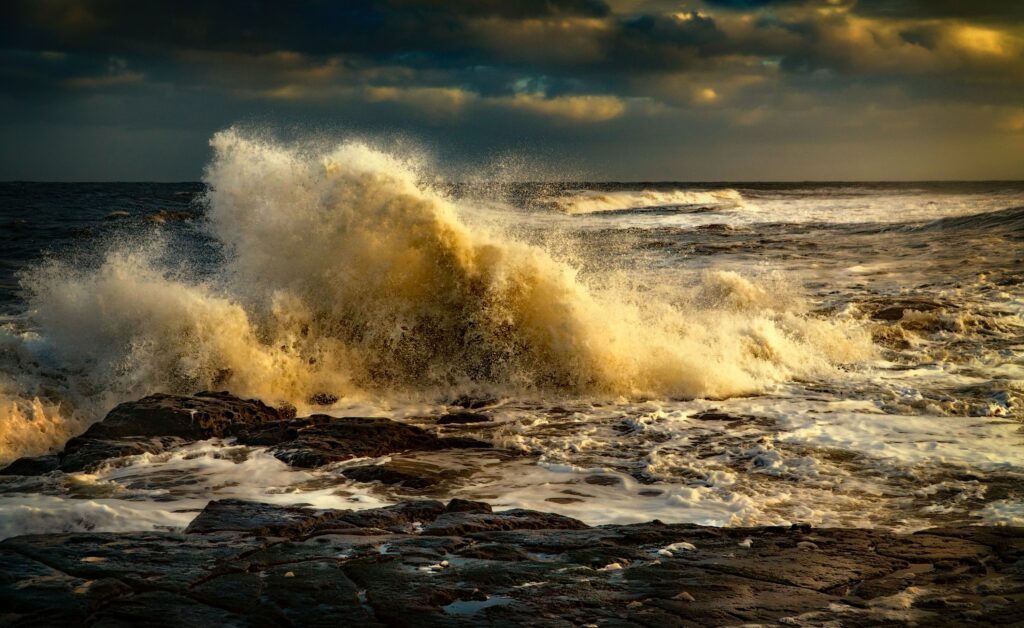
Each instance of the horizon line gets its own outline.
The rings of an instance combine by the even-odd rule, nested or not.
[[[749,184],[753,185],[776,184],[906,184],[910,183],[925,184],[980,183],[1024,183],[1024,179],[999,178],[995,179],[761,179],[721,179],[717,180],[677,179],[646,180],[634,179],[575,179],[553,180],[530,180],[512,181],[511,184],[633,184],[652,185],[675,184],[698,185],[735,185]],[[156,179],[122,180],[64,180],[42,179],[0,179],[0,184],[30,183],[35,184],[203,184],[202,179],[186,180],[160,180]],[[462,184],[474,183],[473,181],[453,180],[445,183]]]

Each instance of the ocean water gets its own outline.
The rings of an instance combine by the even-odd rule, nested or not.
[[[1024,183],[862,183],[709,184],[679,183],[514,183],[485,179],[448,182],[425,160],[356,142],[294,146],[229,131],[217,135],[203,182],[175,184],[0,183],[0,463],[54,450],[120,402],[152,393],[215,389],[338,416],[383,416],[429,426],[437,416],[476,399],[494,422],[450,428],[499,445],[494,451],[396,455],[394,463],[446,472],[447,482],[423,492],[346,480],[342,464],[310,471],[289,468],[264,450],[219,440],[113,462],[93,473],[0,479],[0,536],[42,531],[180,528],[210,499],[232,497],[325,507],[371,507],[414,496],[459,497],[558,512],[594,523],[660,521],[724,525],[788,524],[879,526],[902,530],[954,523],[1024,524]],[[327,408],[310,403],[319,392],[339,398]]]

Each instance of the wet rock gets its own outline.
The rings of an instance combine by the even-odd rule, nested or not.
[[[488,416],[480,413],[465,411],[460,412],[450,413],[438,418],[436,422],[438,425],[467,424],[472,424],[479,423],[490,422],[493,420]]]
[[[467,437],[442,438],[422,428],[382,418],[334,417],[319,414],[295,420],[293,410],[273,408],[257,400],[244,400],[223,392],[202,392],[195,395],[158,394],[118,405],[100,422],[93,425],[83,434],[69,440],[57,456],[20,459],[2,470],[5,474],[38,475],[57,469],[66,472],[90,470],[110,459],[147,453],[156,454],[189,442],[217,437],[236,437],[241,444],[272,447],[275,456],[292,466],[310,468],[360,457],[373,457],[409,451],[436,451],[447,449],[489,448],[490,444]],[[352,472],[365,478],[404,484],[412,488],[423,488],[439,481],[428,474],[397,476],[393,469],[365,470]]]
[[[494,405],[499,401],[495,398],[487,396],[479,397],[468,395],[461,395],[450,402],[450,405],[460,407],[469,410],[474,410],[483,408]]]
[[[947,304],[941,303],[924,299],[919,299],[909,298],[907,299],[881,300],[877,301],[873,304],[877,309],[871,314],[871,318],[878,321],[895,322],[902,319],[906,310],[910,310],[920,312],[929,312],[951,307]]]
[[[185,439],[173,437],[127,437],[116,440],[76,437],[69,440],[59,458],[59,470],[69,473],[94,469],[111,459],[135,455],[159,453],[187,443]]]
[[[335,520],[348,511],[334,510],[326,510],[289,506],[279,506],[236,499],[212,500],[186,529],[186,533],[203,534],[228,531],[235,532],[244,532],[261,535],[294,536],[310,530],[316,525]]]
[[[621,484],[622,482],[621,478],[615,476],[605,475],[589,475],[583,479],[587,484],[603,486],[616,486]]]
[[[489,444],[469,438],[442,438],[419,427],[381,418],[342,417],[338,418],[322,415],[313,416],[249,432],[238,436],[241,443],[266,446],[274,445],[274,455],[290,465],[302,468],[311,468],[361,457],[375,457],[407,451],[434,451],[451,448],[489,448]]]
[[[114,408],[102,421],[93,425],[83,434],[81,438],[106,439],[141,436],[172,436],[190,440],[199,440],[230,435],[240,429],[270,423],[280,422],[283,418],[277,409],[268,406],[257,400],[244,400],[225,392],[201,392],[191,396],[161,394],[152,395],[136,401],[123,403]]]
[[[140,593],[117,600],[102,608],[89,618],[88,625],[115,626],[237,626],[249,624],[242,615],[229,612],[214,605],[202,604],[183,592],[179,594],[162,591],[139,592]]]
[[[201,392],[194,395],[155,394],[136,401],[123,403],[114,408],[103,420],[90,426],[82,435],[70,439],[56,458],[56,468],[67,473],[92,469],[109,459],[147,453],[156,454],[192,441],[228,436],[256,426],[280,423],[284,418],[281,412],[256,400],[244,400],[224,392]],[[9,474],[36,475],[54,470],[52,457],[41,457],[33,460],[20,460],[3,470]]]
[[[492,513],[492,508],[489,503],[483,502],[459,499],[451,499],[445,509],[445,513],[460,512]]]
[[[432,521],[445,511],[445,506],[442,502],[434,500],[416,500],[404,502],[391,506],[346,513],[341,519],[345,522],[356,527],[369,528],[396,531],[407,531],[411,529],[411,524],[428,522]],[[321,530],[326,526],[320,526]]]
[[[411,489],[423,489],[437,485],[441,480],[440,475],[421,469],[413,469],[405,468],[401,465],[388,463],[379,465],[363,465],[346,468],[341,472],[346,478],[361,482],[379,482],[389,485],[398,485]]]
[[[930,530],[906,536],[875,529],[812,529],[807,527],[719,528],[655,523],[590,527],[558,515],[528,511],[486,512],[488,505],[456,500],[446,505],[429,499],[362,511],[329,511],[226,500],[211,503],[184,535],[170,532],[34,535],[0,542],[0,623],[44,625],[482,625],[780,625],[894,625],[912,621],[920,625],[1019,624],[1024,601],[1024,529],[972,527]],[[499,519],[517,526],[529,521],[548,526],[535,529],[492,527]],[[473,523],[490,522],[484,531]]]
[[[461,536],[481,532],[513,530],[560,529],[582,529],[589,526],[578,520],[557,514],[521,509],[513,509],[496,513],[488,512],[469,512],[465,511],[447,512],[436,518],[431,524],[424,527],[422,534],[436,536]]]
[[[12,463],[0,470],[0,475],[15,475],[30,476],[41,475],[58,469],[60,465],[60,458],[56,455],[43,455],[45,456],[27,457],[19,458]]]

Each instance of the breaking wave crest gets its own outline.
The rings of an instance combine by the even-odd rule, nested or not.
[[[730,208],[742,206],[744,201],[740,193],[733,189],[724,189],[708,191],[678,190],[663,191],[646,189],[626,191],[584,191],[548,199],[556,209],[571,215],[627,211],[702,206],[718,209]]]
[[[465,224],[459,213],[472,210],[423,185],[418,166],[355,141],[324,150],[278,144],[228,129],[212,138],[215,156],[206,173],[209,230],[225,247],[227,261],[215,274],[201,278],[155,261],[172,257],[158,240],[113,247],[97,267],[85,269],[58,262],[47,263],[24,277],[38,360],[60,371],[37,414],[44,417],[60,401],[91,421],[119,400],[157,391],[190,391],[213,388],[303,407],[311,395],[447,394],[452,391],[487,389],[502,393],[685,397],[724,397],[757,392],[785,379],[830,375],[835,365],[865,359],[872,351],[868,334],[851,322],[810,316],[801,300],[775,286],[755,283],[733,272],[707,272],[697,284],[660,298],[629,284],[590,286],[575,268],[541,248]],[[0,459],[37,448],[3,442]],[[22,386],[27,399],[41,389]]]

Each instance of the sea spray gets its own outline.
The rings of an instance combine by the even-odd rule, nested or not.
[[[31,319],[53,364],[61,366],[61,389],[51,395],[94,419],[117,401],[157,391],[189,392],[210,387],[303,407],[311,395],[326,391],[340,396],[443,395],[466,386],[522,396],[555,395],[721,397],[755,393],[786,379],[828,376],[836,364],[862,360],[873,351],[867,334],[854,322],[811,317],[801,299],[769,291],[734,272],[705,272],[696,292],[680,288],[672,299],[628,287],[588,284],[574,266],[540,248],[483,227],[469,227],[459,215],[473,210],[424,184],[421,167],[360,142],[344,142],[329,149],[284,145],[229,129],[212,138],[215,155],[205,174],[208,229],[225,248],[226,263],[203,280],[158,261],[169,257],[158,239],[112,247],[98,266],[84,269],[52,260],[25,276]]]

